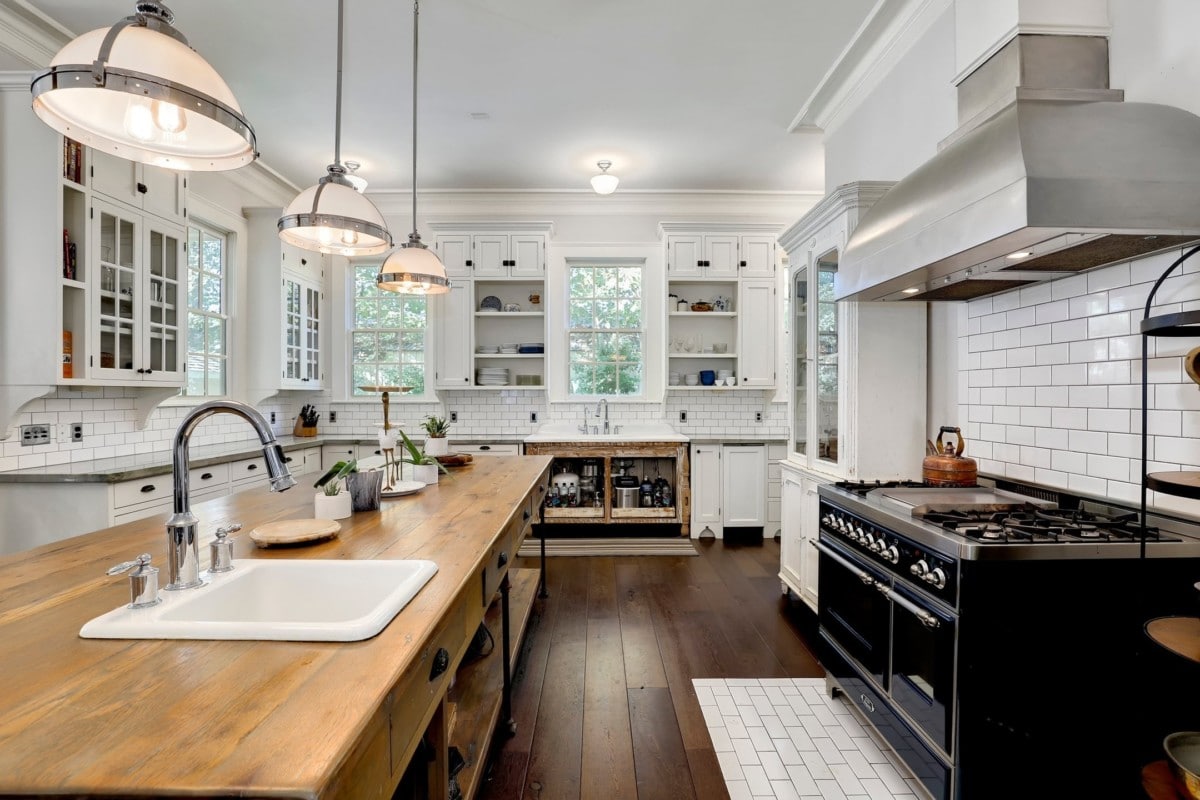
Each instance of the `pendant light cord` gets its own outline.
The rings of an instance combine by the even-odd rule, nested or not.
[[[417,79],[418,65],[418,50],[419,0],[414,0],[413,47],[413,76],[412,109],[413,124],[412,137],[412,169],[413,173],[412,186],[412,201],[413,235],[417,236],[417,118],[418,110],[417,97],[418,83]]]
[[[341,165],[340,153],[341,131],[342,96],[343,31],[344,0],[338,0],[337,50],[335,133],[335,153],[334,164]]]

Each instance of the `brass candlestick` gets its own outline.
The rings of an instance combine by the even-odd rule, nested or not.
[[[385,460],[385,489],[393,489],[393,481],[402,481],[402,463],[394,458],[394,447],[384,447],[381,440],[381,452]],[[403,394],[411,391],[412,387],[404,386],[359,386],[358,388],[363,391],[381,393],[383,409],[383,431],[385,435],[391,426],[388,419],[389,405],[389,392],[397,392]]]

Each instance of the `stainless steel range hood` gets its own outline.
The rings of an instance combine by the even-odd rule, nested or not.
[[[1200,238],[1200,117],[1171,106],[1120,102],[1121,93],[1107,89],[1107,40],[1088,37],[1020,36],[959,86],[960,128],[939,154],[892,187],[867,213],[849,239],[838,273],[837,298],[855,300],[966,300],[1176,247]],[[997,92],[995,86],[1015,70],[1019,83]],[[1061,89],[1064,71],[1071,86]],[[1080,68],[1080,51],[1088,54]],[[972,117],[963,125],[964,109]]]

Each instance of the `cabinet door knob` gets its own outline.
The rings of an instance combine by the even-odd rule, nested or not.
[[[473,267],[473,261],[469,259],[465,261],[465,266],[469,267]]]
[[[748,263],[744,260],[740,261],[739,262],[739,267],[746,267]]]
[[[138,182],[136,188],[138,193],[144,194],[148,193],[148,187],[143,183]]]
[[[431,682],[435,680],[446,671],[449,665],[449,656],[448,651],[444,648],[439,648],[434,657],[429,679]]]

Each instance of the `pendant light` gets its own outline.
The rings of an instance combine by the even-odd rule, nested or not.
[[[620,179],[616,176],[608,173],[607,170],[612,166],[612,162],[608,160],[602,160],[596,163],[601,172],[590,179],[591,184],[595,192],[602,195],[612,194],[616,189]]]
[[[48,69],[35,76],[31,82],[32,104],[35,114],[54,130],[92,148],[127,159],[177,170],[218,171],[239,168],[257,159],[255,134],[226,83],[172,25],[173,14],[164,3],[144,1],[135,3],[135,13],[108,28],[95,29],[72,40],[55,55]]]
[[[327,174],[315,185],[303,191],[290,203],[277,223],[279,235],[283,241],[303,249],[352,257],[384,253],[392,244],[392,239],[382,215],[371,201],[357,191],[348,176],[348,169],[341,161],[340,145],[341,131],[343,36],[344,0],[338,0],[337,61],[334,163],[327,166]]]
[[[376,279],[377,286],[384,290],[406,294],[439,294],[449,292],[450,286],[444,266],[436,254],[425,245],[416,229],[417,211],[417,81],[419,0],[414,0],[413,11],[413,130],[412,134],[413,154],[412,204],[413,229],[407,242],[398,246],[389,253],[382,265]]]

